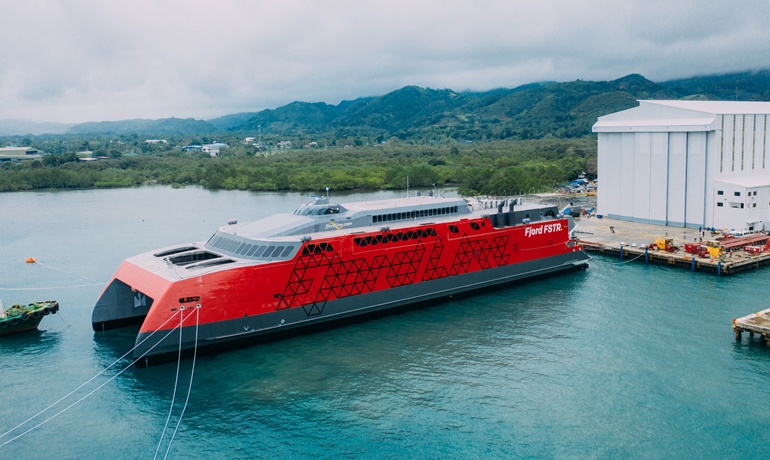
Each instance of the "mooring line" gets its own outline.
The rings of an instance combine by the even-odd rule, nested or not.
[[[188,390],[184,405],[180,414],[177,424],[171,437],[163,460],[167,459],[172,445],[182,420],[188,404],[192,388],[195,368],[197,354],[197,350],[199,331],[199,313],[200,307],[196,306],[196,329],[193,353],[193,358],[191,368],[190,382],[189,383]],[[182,333],[180,329],[180,338]]]
[[[55,414],[29,429],[1,444],[0,443],[0,448],[23,436],[50,421],[81,402],[102,388],[127,370],[145,355],[151,351],[174,331],[176,327],[168,332],[163,338],[150,348],[141,356],[133,361],[119,372],[87,394],[76,401]]]
[[[39,427],[52,420],[84,400],[102,388],[127,370],[156,347],[176,330],[175,326],[159,341],[157,342],[139,357],[135,359],[128,365],[116,374],[87,394],[65,408],[31,428],[12,438],[0,445],[2,447],[34,430]]]
[[[90,283],[86,284],[63,286],[37,287],[21,288],[12,288],[0,287],[0,291],[32,291],[43,290],[64,289],[79,288],[83,287],[100,286],[104,285],[106,283]]]
[[[173,410],[177,390],[180,371],[181,360],[182,346],[182,326],[183,318],[180,314],[180,323],[179,344],[178,359],[177,364],[175,381],[169,412],[160,438],[153,459],[157,458],[161,444],[168,426]]]
[[[622,262],[617,263],[613,263],[613,265],[618,265],[623,264],[634,261],[644,256],[646,254],[640,254],[640,255],[632,259],[626,260]]]
[[[46,268],[64,273],[73,275],[88,281],[95,282],[97,281],[91,278],[87,277],[86,277],[75,272],[73,272],[57,268],[50,266],[39,261],[36,261],[37,265],[39,265],[45,268]]]
[[[175,317],[177,313],[171,316],[159,327],[139,343],[104,369],[70,392],[26,420],[0,435],[1,439],[30,422],[54,407],[61,402],[66,399],[114,366],[148,340]],[[0,445],[0,447],[4,446],[9,443],[50,420],[50,418],[40,424],[9,440]],[[159,341],[146,352],[132,362],[128,367],[134,364],[161,342]],[[169,330],[169,332],[161,341],[173,332],[176,328]],[[183,310],[178,311],[181,317]]]

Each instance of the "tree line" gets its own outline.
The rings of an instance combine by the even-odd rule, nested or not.
[[[153,183],[177,186],[197,185],[210,189],[266,191],[297,191],[320,192],[329,187],[335,190],[360,190],[403,189],[407,186],[422,187],[453,185],[464,195],[486,194],[497,195],[552,190],[555,186],[574,179],[583,172],[596,177],[596,140],[592,137],[571,139],[548,138],[522,141],[494,141],[462,145],[417,145],[394,140],[384,144],[344,148],[308,149],[264,152],[238,145],[224,150],[218,158],[199,153],[190,155],[170,146],[154,144],[146,146],[148,151],[126,156],[119,151],[102,160],[82,162],[73,154],[45,155],[42,160],[29,160],[14,164],[6,162],[0,166],[0,191],[51,189],[125,187]]]

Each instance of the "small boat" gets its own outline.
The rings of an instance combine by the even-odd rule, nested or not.
[[[1,301],[0,304],[0,336],[28,330],[35,330],[44,316],[58,312],[59,306],[58,301],[39,301],[27,305],[15,304],[8,308],[3,308]]]

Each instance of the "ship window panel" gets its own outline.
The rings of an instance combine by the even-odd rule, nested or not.
[[[241,243],[236,250],[236,254],[242,254],[242,253],[245,249],[247,245],[246,243]]]
[[[280,254],[280,257],[288,257],[293,251],[294,247],[292,246],[287,246],[283,252],[283,253]]]
[[[429,232],[430,232],[430,236],[436,236],[437,234],[435,230],[434,229],[430,229]]]
[[[238,244],[235,241],[228,239],[224,248],[222,248],[226,251],[231,252],[232,249],[235,244]]]
[[[724,191],[720,190],[718,190],[717,193],[717,195],[724,195]]]
[[[739,197],[737,196],[741,196],[741,192],[734,192],[734,196]]]
[[[254,244],[256,245],[251,245],[248,251],[245,255],[250,258],[259,247],[259,245],[258,245]]]
[[[264,252],[268,246],[262,245],[260,246],[259,246],[254,255],[254,257],[261,257],[261,256]]]
[[[383,235],[376,235],[375,239],[378,243],[382,243],[383,241]]]
[[[718,202],[717,205],[717,207],[723,207],[723,203],[722,202]]]
[[[285,247],[283,246],[277,246],[275,250],[273,252],[269,257],[275,258],[276,257],[277,257],[284,251]]]
[[[267,246],[267,247],[264,252],[263,251],[262,257],[269,257],[272,253],[274,251],[275,247],[274,245],[270,245],[272,246]]]

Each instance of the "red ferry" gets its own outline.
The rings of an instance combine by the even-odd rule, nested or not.
[[[328,197],[320,197],[298,208],[293,214],[281,214],[250,223],[231,222],[217,231],[208,241],[169,247],[128,258],[121,264],[94,307],[92,318],[93,330],[100,331],[141,324],[133,354],[140,368],[176,357],[181,347],[188,357],[194,348],[202,351],[273,338],[344,320],[502,285],[533,277],[586,268],[589,258],[571,235],[572,217],[560,215],[556,206],[523,204],[520,199],[492,200],[415,196],[406,198],[342,204],[331,203]]]

